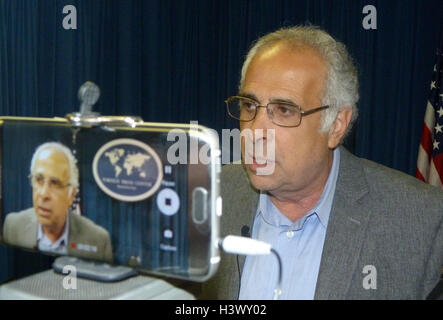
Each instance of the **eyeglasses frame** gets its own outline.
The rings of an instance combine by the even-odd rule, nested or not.
[[[60,188],[56,188],[52,189],[50,187],[50,190],[60,191],[66,188],[71,186],[73,184],[69,183],[66,183],[68,184],[61,184],[61,186]],[[28,178],[30,181],[31,187],[35,187],[34,186],[32,182],[33,178],[37,175],[30,174],[28,177]],[[36,187],[39,188],[41,188],[45,185],[41,186],[37,185]],[[48,179],[44,177],[45,181]]]
[[[235,95],[226,99],[225,101],[228,113],[231,117],[235,119],[240,121],[245,122],[253,121],[257,116],[258,108],[266,108],[268,116],[273,123],[278,126],[283,127],[296,127],[300,126],[303,117],[328,108],[330,107],[327,105],[308,110],[304,110],[298,105],[286,102],[282,102],[280,103],[289,106],[295,107],[300,114],[300,120],[297,125],[289,126],[279,124],[275,123],[273,118],[270,117],[270,109],[268,109],[270,104],[275,104],[278,102],[270,102],[266,105],[261,105],[255,100],[248,97],[241,96]],[[248,100],[256,105],[255,113],[251,120],[243,120],[238,118],[231,114],[229,107],[229,103],[235,99],[239,99]]]

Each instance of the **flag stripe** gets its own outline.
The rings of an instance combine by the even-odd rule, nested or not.
[[[442,181],[443,183],[443,153],[441,153],[432,159],[432,163],[435,168],[435,169],[440,181],[440,186]]]
[[[429,176],[429,153],[426,152],[422,145],[420,145],[419,148],[418,158],[417,162],[416,177],[418,177],[417,172],[419,173],[422,178],[421,180],[427,182],[427,180]]]
[[[428,183],[435,186],[442,187],[442,182],[441,182],[439,174],[434,164],[434,161],[431,161],[430,168],[429,179]]]
[[[426,182],[425,179],[421,173],[418,169],[417,167],[415,176],[420,180],[424,182]]]
[[[424,124],[422,132],[421,145],[423,147],[423,151],[427,153],[428,158],[431,156],[432,152],[432,134],[429,128],[426,124]]]
[[[433,127],[435,124],[435,110],[433,106],[430,102],[431,101],[427,101],[427,105],[425,114],[425,118],[424,121],[428,128],[433,128]]]

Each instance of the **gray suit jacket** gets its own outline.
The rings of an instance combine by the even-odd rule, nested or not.
[[[336,188],[325,240],[315,293],[315,299],[424,299],[438,283],[443,262],[443,190],[427,185],[412,177],[364,159],[357,158],[341,147],[341,160]],[[231,234],[240,235],[242,225],[251,226],[257,209],[259,193],[251,187],[241,164],[223,166],[222,178],[223,215],[221,221],[221,236]],[[245,260],[245,256],[238,256],[222,254],[219,270],[213,279],[204,284],[202,298],[237,299],[239,291],[239,281]],[[365,289],[363,282],[368,273],[363,271],[365,266],[374,266],[376,271],[376,289]]]
[[[69,211],[69,224],[67,253],[68,255],[82,258],[91,259],[109,262],[113,260],[111,243],[109,233],[103,228],[90,220],[75,213]],[[11,213],[6,216],[3,229],[3,241],[8,244],[24,248],[33,249],[37,249],[37,241],[38,223],[34,208],[30,208],[17,213]]]

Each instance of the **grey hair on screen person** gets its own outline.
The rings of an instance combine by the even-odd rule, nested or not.
[[[320,132],[328,132],[336,118],[339,111],[344,108],[352,108],[352,118],[346,133],[343,138],[348,134],[358,114],[358,110],[356,104],[359,98],[358,87],[358,72],[344,44],[334,39],[324,31],[315,26],[295,26],[297,27],[283,28],[259,38],[252,46],[247,55],[241,71],[241,77],[239,86],[240,92],[243,87],[245,78],[250,62],[261,49],[268,48],[279,42],[283,42],[291,48],[295,49],[306,46],[316,49],[323,57],[327,65],[328,71],[322,104],[330,107],[324,111]]]
[[[30,170],[30,174],[32,174],[34,169],[37,157],[40,152],[46,149],[52,149],[57,150],[63,153],[67,159],[69,164],[69,184],[72,189],[78,189],[79,183],[79,174],[77,164],[77,160],[70,149],[62,144],[58,142],[48,142],[39,146],[35,151],[32,157],[31,161]]]

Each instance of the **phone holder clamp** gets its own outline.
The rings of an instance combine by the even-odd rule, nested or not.
[[[90,81],[86,81],[80,88],[78,92],[78,97],[81,103],[79,112],[70,113],[66,115],[67,120],[75,127],[113,126],[125,126],[136,127],[138,123],[143,123],[143,118],[136,116],[101,116],[101,114],[97,112],[93,112],[92,109],[93,105],[98,101],[100,94],[100,89],[96,84]]]

